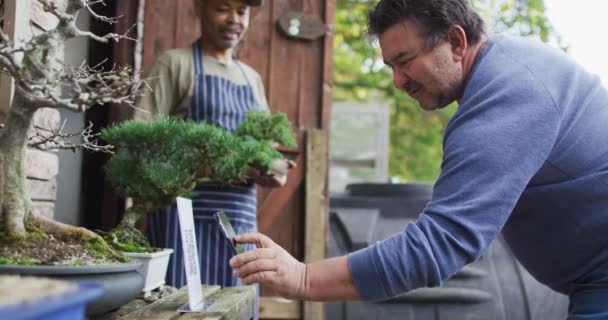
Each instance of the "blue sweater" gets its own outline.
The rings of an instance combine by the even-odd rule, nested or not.
[[[457,111],[446,128],[443,144],[444,153],[440,176],[435,184],[433,197],[415,223],[409,224],[404,231],[374,245],[349,255],[348,262],[355,286],[363,299],[370,300],[386,298],[418,287],[439,285],[465,265],[478,259],[501,231],[513,252],[525,268],[540,281],[558,291],[567,293],[572,281],[597,267],[608,263],[608,92],[594,76],[572,61],[564,53],[536,41],[508,36],[495,36],[479,54],[467,82]]]

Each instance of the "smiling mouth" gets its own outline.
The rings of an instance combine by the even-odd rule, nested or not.
[[[238,33],[234,32],[226,32],[222,33],[224,39],[227,40],[234,40],[238,39]]]
[[[221,31],[222,37],[226,40],[235,40],[239,38],[240,32],[241,31],[233,29],[229,28],[231,29],[226,29]]]
[[[421,84],[415,83],[410,83],[412,84],[407,84],[404,88],[407,94],[412,97],[421,90],[423,86]]]

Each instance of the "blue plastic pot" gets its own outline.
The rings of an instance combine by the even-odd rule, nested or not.
[[[50,298],[45,298],[24,304],[7,306],[0,305],[0,319],[23,320],[37,320],[41,319],[48,320],[84,320],[86,307],[87,303],[92,300],[101,296],[104,292],[101,286],[91,282],[80,282],[78,290],[67,293],[63,295]]]

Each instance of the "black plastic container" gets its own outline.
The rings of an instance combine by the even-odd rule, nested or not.
[[[493,242],[482,258],[466,267],[444,283],[443,287],[418,289],[387,301],[371,303],[365,302],[345,302],[328,304],[326,309],[327,319],[336,320],[380,319],[384,320],[437,319],[463,320],[468,319],[520,320],[529,319],[561,319],[567,317],[567,297],[555,292],[538,282],[517,262],[502,239],[502,237]],[[408,223],[415,220],[432,196],[432,185],[428,184],[365,184],[347,185],[347,193],[330,197],[330,233],[328,247],[328,255],[333,256],[343,255],[367,246],[404,230]]]

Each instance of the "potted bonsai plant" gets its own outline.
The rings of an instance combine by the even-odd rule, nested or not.
[[[269,175],[285,175],[290,164],[273,146],[277,144],[293,147],[295,143],[290,123],[283,113],[272,115],[259,111],[251,111],[235,133],[212,125],[173,118],[163,118],[150,122],[128,121],[102,131],[102,138],[118,148],[118,152],[114,154],[105,167],[107,176],[119,194],[132,199],[132,204],[126,211],[118,226],[103,236],[107,242],[130,257],[140,260],[143,264],[140,270],[146,280],[144,292],[152,290],[163,284],[169,256],[173,249],[164,249],[152,248],[142,233],[136,228],[136,223],[147,214],[155,212],[174,203],[177,197],[189,197],[198,183],[209,181],[227,183],[243,181],[248,178],[251,166]]]
[[[32,203],[27,189],[25,164],[27,145],[43,150],[72,149],[82,148],[111,153],[111,147],[98,145],[96,137],[88,127],[77,133],[64,133],[60,128],[31,134],[33,115],[41,108],[60,108],[78,112],[82,112],[97,104],[111,103],[133,105],[143,82],[134,79],[129,68],[103,70],[85,65],[74,67],[62,65],[58,62],[64,41],[81,36],[103,42],[125,38],[125,36],[116,34],[97,35],[78,29],[75,22],[79,10],[88,10],[93,18],[112,23],[115,19],[96,14],[90,6],[103,2],[96,0],[65,0],[65,8],[60,8],[52,0],[38,0],[44,11],[56,18],[58,22],[56,26],[36,33],[29,39],[12,42],[4,31],[0,28],[0,72],[9,75],[14,81],[14,95],[6,118],[0,120],[0,206],[0,273],[40,274],[65,277],[69,274],[80,280],[86,274],[110,274],[103,281],[118,281],[118,293],[107,293],[94,310],[99,313],[116,307],[132,298],[140,292],[143,281],[136,271],[137,263],[117,264],[125,261],[125,257],[113,249],[97,234],[84,228],[67,225],[35,213],[32,209]],[[133,276],[122,277],[117,273],[132,272]],[[73,134],[82,137],[82,141],[73,142]]]

